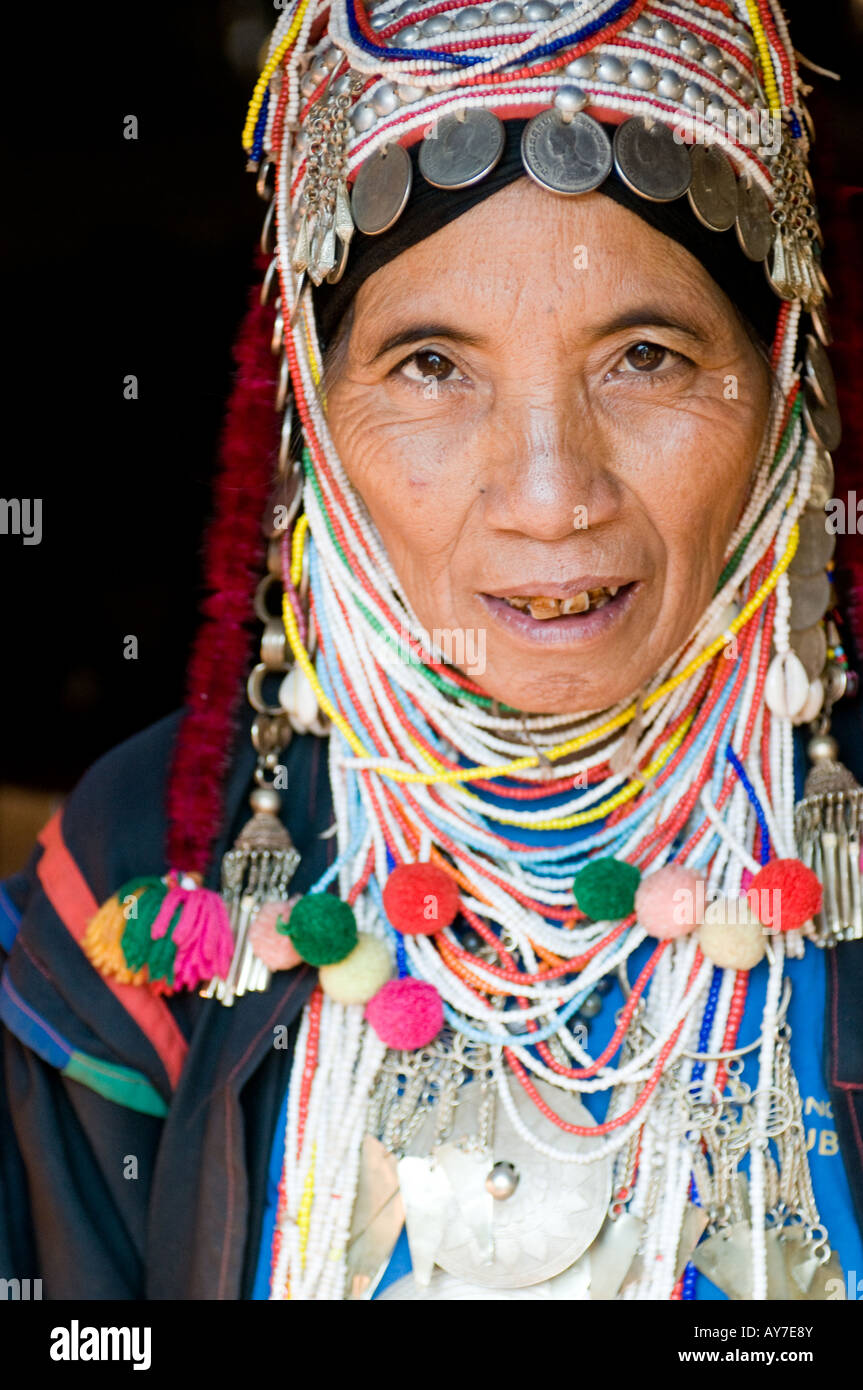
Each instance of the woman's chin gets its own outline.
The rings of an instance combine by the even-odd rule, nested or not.
[[[543,671],[541,657],[525,670],[524,654],[519,651],[518,658],[507,661],[505,656],[490,662],[487,672],[481,677],[473,677],[476,685],[499,704],[526,714],[562,714],[586,716],[609,708],[633,693],[633,679],[637,676],[631,665],[624,669],[623,679],[611,682],[607,664],[590,670],[561,671],[556,663],[548,663],[550,669]]]

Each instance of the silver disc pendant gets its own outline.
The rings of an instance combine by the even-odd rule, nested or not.
[[[836,400],[825,405],[819,400],[812,382],[808,379],[803,382],[803,417],[811,436],[829,452],[835,451],[841,440],[841,423]]]
[[[834,493],[835,477],[834,468],[830,454],[823,450],[818,451],[813,468],[810,493],[806,506],[815,510],[823,510]]]
[[[769,203],[762,190],[755,183],[747,185],[742,179],[738,184],[738,203],[735,223],[738,240],[742,250],[749,259],[757,262],[765,260],[771,248],[774,228],[770,215]]]
[[[377,151],[361,166],[355,180],[351,195],[351,210],[356,227],[365,235],[376,235],[387,231],[398,219],[405,206],[410,192],[413,172],[410,157],[400,144],[392,143]]]
[[[797,549],[789,566],[789,574],[804,576],[817,574],[823,570],[832,557],[836,547],[836,534],[827,530],[827,518],[824,512],[813,511],[804,511],[799,520],[799,539]]]
[[[549,109],[533,117],[524,128],[521,144],[522,161],[529,176],[544,189],[566,195],[580,194],[594,190],[606,179],[612,168],[613,160],[611,143],[602,127],[592,118],[581,112],[566,121],[556,109]]]
[[[826,310],[823,304],[816,304],[809,311],[811,320],[817,336],[823,346],[828,347],[833,343],[833,336]]]
[[[669,126],[657,121],[649,125],[642,117],[631,117],[616,128],[613,141],[613,154],[615,166],[620,177],[631,190],[650,201],[659,202],[673,201],[686,193],[691,181],[692,169],[689,151],[686,145],[677,143]]]
[[[825,631],[822,625],[819,624],[790,634],[790,645],[802,663],[810,681],[816,680],[821,674],[826,663],[827,644]]]
[[[460,189],[471,185],[488,175],[498,162],[504,149],[505,135],[503,122],[492,112],[482,109],[471,109],[464,113],[463,119],[456,115],[444,117],[433,128],[433,133],[426,136],[419,151],[419,169],[426,181],[435,187],[443,189]]]
[[[513,1126],[499,1099],[496,1105],[492,1162],[506,1162],[514,1166],[519,1179],[510,1197],[492,1203],[492,1259],[483,1261],[456,1206],[444,1223],[435,1262],[449,1273],[472,1284],[493,1288],[522,1288],[550,1279],[575,1263],[594,1241],[606,1217],[611,1193],[612,1169],[608,1158],[585,1164],[565,1164],[534,1149]],[[601,1140],[566,1134],[545,1117],[517,1084],[511,1088],[517,1110],[529,1129],[542,1141],[561,1149],[590,1152]],[[534,1082],[544,1101],[567,1122],[584,1126],[596,1123],[577,1097],[540,1080]],[[453,1137],[477,1132],[481,1088],[474,1082],[460,1090]]]
[[[836,406],[838,401],[835,380],[831,365],[824,347],[814,334],[806,334],[806,349],[804,361],[804,372],[821,404],[825,406]]]
[[[789,592],[791,599],[790,629],[794,632],[809,628],[819,622],[826,610],[830,601],[830,583],[825,573],[802,577],[789,575]]]
[[[688,192],[689,203],[698,220],[707,228],[719,232],[729,230],[734,224],[737,213],[737,180],[730,163],[723,153],[714,145],[695,144],[690,151],[692,177]]]

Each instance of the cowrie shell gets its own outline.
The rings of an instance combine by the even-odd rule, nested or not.
[[[794,719],[803,709],[810,695],[810,682],[801,659],[791,650],[774,656],[769,667],[765,683],[764,699],[771,712],[779,718]]]
[[[313,724],[319,712],[317,698],[311,685],[300,667],[295,665],[281,682],[278,695],[279,703],[289,716],[296,727],[306,729]]]

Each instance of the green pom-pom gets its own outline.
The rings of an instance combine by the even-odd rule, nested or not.
[[[574,878],[573,889],[578,907],[587,917],[595,921],[611,921],[628,917],[634,910],[635,893],[641,878],[640,869],[628,863],[609,857],[593,860],[582,868]]]
[[[164,979],[173,988],[174,967],[177,948],[172,938],[172,933],[180,915],[180,908],[173,917],[167,933],[159,939],[151,942],[147,960],[150,981]]]
[[[121,941],[121,948],[128,968],[134,971],[140,970],[147,962],[153,944],[150,933],[168,890],[167,886],[160,880],[155,880],[146,889],[137,900],[136,909],[129,917]],[[129,881],[140,885],[141,880]]]
[[[358,936],[354,912],[350,905],[326,892],[306,895],[293,906],[286,932],[301,957],[312,966],[324,966],[340,962],[355,948]]]

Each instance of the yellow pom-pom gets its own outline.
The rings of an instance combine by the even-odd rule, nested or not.
[[[749,970],[754,968],[765,954],[765,929],[753,912],[746,898],[741,896],[730,899],[721,898],[709,904],[704,914],[704,921],[699,930],[699,943],[705,956],[717,966],[737,970]]]
[[[85,954],[99,972],[122,983],[140,984],[147,978],[147,967],[135,972],[128,968],[122,949],[122,937],[128,922],[125,899],[122,903],[115,894],[106,901],[88,924],[82,943]],[[139,898],[145,890],[145,884],[127,896]]]
[[[319,979],[322,989],[330,997],[342,1005],[367,1003],[392,976],[392,964],[389,950],[381,940],[366,933],[360,933],[357,944],[345,958],[337,963],[319,968]]]

